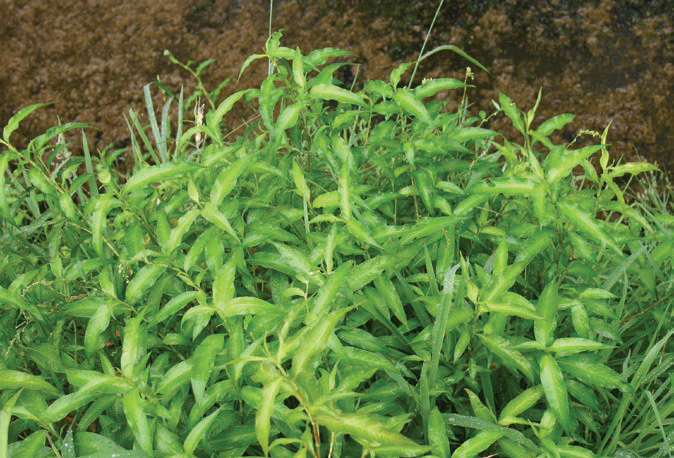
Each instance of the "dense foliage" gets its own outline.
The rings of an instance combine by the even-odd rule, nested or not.
[[[367,81],[359,92],[342,87],[334,75],[342,64],[329,62],[348,53],[330,48],[304,54],[280,45],[280,34],[273,34],[263,55],[251,56],[242,71],[258,58],[270,59],[270,73],[260,87],[236,93],[220,102],[199,83],[197,97],[171,96],[157,120],[149,86],[145,87],[150,123],[144,127],[134,112],[129,115],[134,163],[129,176],[117,172],[122,151],[92,157],[83,136],[84,157],[73,157],[59,135],[84,126],[73,123],[53,128],[20,152],[9,143],[11,134],[38,105],[21,110],[4,129],[0,165],[1,260],[0,265],[0,457],[77,456],[273,456],[513,456],[670,456],[674,441],[672,323],[674,219],[670,212],[671,188],[658,188],[653,165],[641,163],[612,164],[607,151],[607,129],[596,146],[554,144],[549,136],[574,118],[565,113],[532,127],[536,108],[523,112],[502,94],[492,115],[469,115],[466,82],[449,79],[428,80],[413,89],[399,83],[410,64],[392,70],[390,81]],[[259,115],[234,133],[222,120],[235,103],[249,103]],[[507,140],[487,127],[491,116],[508,116],[522,138]],[[640,172],[643,192],[636,200],[618,185]],[[441,91],[453,91],[461,102],[455,113],[432,97]],[[178,123],[171,122],[171,106],[178,102]],[[599,154],[599,174],[589,161]]]

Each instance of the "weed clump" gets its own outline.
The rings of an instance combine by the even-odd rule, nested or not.
[[[637,203],[625,198],[617,178],[656,171],[647,163],[611,164],[605,129],[596,145],[555,144],[549,137],[574,118],[564,113],[534,126],[537,105],[524,113],[503,93],[493,105],[509,119],[523,141],[511,141],[489,128],[490,116],[469,114],[466,82],[446,77],[427,81],[412,89],[399,84],[410,63],[394,68],[388,81],[370,80],[358,92],[339,85],[335,77],[347,52],[331,48],[303,52],[282,46],[278,32],[269,38],[264,54],[249,57],[242,72],[259,59],[269,59],[269,73],[259,87],[236,92],[221,101],[198,81],[198,99],[173,93],[157,118],[150,85],[145,87],[149,126],[130,114],[132,171],[121,175],[113,165],[118,154],[91,156],[83,135],[84,157],[64,154],[68,145],[50,140],[84,125],[72,123],[53,128],[19,151],[9,139],[22,120],[40,106],[29,106],[15,115],[3,130],[0,163],[0,216],[3,227],[0,279],[0,397],[0,454],[87,456],[104,452],[133,456],[463,456],[496,453],[515,457],[668,453],[672,390],[667,378],[674,359],[667,345],[672,333],[672,251],[674,223],[667,209],[668,195]],[[253,106],[257,114],[234,133],[222,121],[237,103]],[[456,94],[458,110],[432,98],[441,90]],[[178,123],[171,122],[172,103],[178,107]],[[599,154],[599,173],[589,162]]]

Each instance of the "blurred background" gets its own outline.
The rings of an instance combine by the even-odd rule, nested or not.
[[[110,0],[0,0],[0,63],[0,126],[4,126],[10,117],[23,106],[44,102],[57,102],[30,115],[11,139],[19,147],[59,122],[83,121],[93,126],[87,133],[92,151],[129,146],[130,139],[124,116],[130,108],[144,113],[143,85],[158,79],[173,91],[194,88],[194,81],[184,69],[170,63],[163,53],[166,48],[182,62],[216,60],[201,76],[210,91],[226,78],[233,78],[220,94],[220,100],[235,91],[258,85],[267,73],[266,61],[258,61],[237,81],[240,66],[250,54],[262,52],[268,33],[269,2],[265,0],[138,0],[124,2]],[[674,170],[674,71],[673,8],[671,0],[636,1],[624,0],[561,0],[519,1],[459,0],[445,2],[431,35],[427,50],[445,44],[455,44],[489,68],[491,76],[475,68],[474,88],[468,94],[474,114],[481,110],[491,113],[499,91],[506,93],[522,110],[533,107],[539,87],[544,89],[536,123],[557,114],[569,112],[579,116],[559,135],[559,141],[570,141],[582,129],[602,130],[612,120],[609,138],[612,156],[636,160],[642,157]],[[282,45],[308,52],[319,47],[336,47],[353,52],[352,65],[338,75],[345,83],[358,85],[368,79],[386,79],[399,63],[416,59],[439,1],[334,0],[330,2],[305,0],[275,0],[273,15],[273,30],[284,29]],[[452,52],[440,52],[422,62],[414,83],[424,78],[453,77],[462,80],[470,63]],[[506,119],[500,116],[490,126],[509,135],[510,140],[519,141]],[[440,94],[454,104],[461,100],[459,91]],[[245,111],[231,113],[233,118],[245,118]]]

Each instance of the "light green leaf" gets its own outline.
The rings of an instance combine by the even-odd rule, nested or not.
[[[206,386],[212,372],[216,356],[224,349],[224,334],[210,334],[204,338],[194,351],[192,358],[192,368],[191,381],[192,391],[197,404],[203,404]]]
[[[496,356],[502,361],[504,365],[512,370],[518,370],[523,374],[532,382],[534,378],[534,368],[532,363],[518,351],[514,349],[510,341],[502,337],[492,337],[484,335],[478,335],[479,340]]]
[[[540,357],[541,382],[547,400],[558,421],[565,431],[570,434],[573,429],[573,424],[567,390],[562,373],[554,357],[548,354],[545,354]]]
[[[394,101],[398,104],[402,111],[419,119],[428,124],[432,124],[432,119],[428,111],[421,101],[410,91],[402,88],[401,88],[394,93]]]
[[[262,399],[255,416],[255,430],[257,438],[264,452],[265,456],[268,456],[269,452],[270,419],[277,393],[283,380],[280,376],[263,388],[262,393]]]
[[[334,100],[340,103],[351,104],[361,106],[366,106],[366,104],[362,97],[350,91],[331,84],[317,84],[310,90],[310,96],[324,100]]]
[[[143,402],[137,389],[133,389],[124,396],[123,401],[124,412],[128,423],[135,438],[142,450],[152,456],[153,444],[152,437],[148,420],[144,410]]]
[[[160,165],[148,166],[144,168],[132,175],[122,188],[123,193],[128,194],[138,189],[144,188],[148,185],[186,174],[193,171],[200,166],[193,163],[177,163],[169,162]]]
[[[220,413],[222,408],[219,408],[205,418],[202,419],[190,432],[186,438],[183,445],[186,454],[191,455],[196,449],[199,443],[206,435]]]

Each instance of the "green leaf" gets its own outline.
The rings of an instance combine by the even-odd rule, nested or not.
[[[534,368],[532,363],[518,351],[514,349],[510,341],[502,337],[492,337],[484,335],[478,335],[479,340],[496,356],[502,361],[504,365],[512,370],[518,370],[527,377],[530,381],[534,381]]]
[[[305,321],[307,325],[311,325],[318,321],[323,316],[327,313],[330,307],[334,302],[337,295],[344,285],[347,277],[353,266],[353,261],[348,261],[340,266],[330,274],[329,278],[319,290],[317,295],[310,304],[310,310]]]
[[[123,406],[126,419],[137,442],[143,451],[152,456],[153,444],[152,437],[148,420],[144,410],[144,404],[137,389],[133,389],[126,394],[123,399]]]
[[[329,47],[327,48],[318,49],[312,51],[304,57],[304,62],[309,65],[315,68],[324,65],[330,58],[343,56],[352,54],[352,52]]]
[[[302,170],[299,166],[295,160],[293,160],[293,179],[298,192],[302,197],[308,201],[310,201],[310,191],[303,174]]]
[[[9,144],[9,139],[11,135],[18,127],[22,120],[32,113],[34,111],[42,107],[50,105],[50,103],[40,103],[27,106],[23,108],[10,118],[6,125],[3,129],[3,140]]]
[[[92,234],[92,242],[95,252],[102,258],[106,258],[103,245],[104,245],[104,234],[107,224],[107,217],[110,210],[121,205],[120,201],[112,197],[112,194],[100,194],[95,200],[95,204],[94,211],[91,222]]]
[[[186,454],[191,455],[196,449],[199,443],[206,435],[220,413],[222,408],[219,408],[199,422],[190,432],[186,438],[183,445]]]
[[[554,338],[554,332],[557,320],[556,315],[559,303],[557,284],[553,281],[547,283],[539,298],[537,305],[537,312],[543,318],[534,323],[534,332],[537,342],[547,346],[551,344]]]
[[[605,145],[593,145],[575,150],[559,149],[554,149],[549,153],[544,162],[544,167],[546,170],[546,176],[549,183],[554,184],[560,180],[570,175],[573,169],[598,151]]]
[[[562,201],[558,203],[558,207],[563,217],[570,223],[580,232],[586,235],[602,245],[610,248],[620,256],[622,256],[622,250],[618,247],[613,239],[604,229],[598,220],[579,206],[572,202]]]
[[[226,196],[234,189],[241,174],[245,171],[246,167],[250,161],[251,156],[247,156],[237,160],[221,171],[215,181],[210,194],[210,203],[214,208],[218,208]]]
[[[217,227],[233,237],[237,242],[239,241],[238,236],[234,230],[226,216],[221,212],[215,206],[208,202],[204,206],[201,211],[201,216],[213,224]]]
[[[443,280],[443,288],[437,311],[436,319],[431,332],[431,363],[429,373],[429,382],[433,387],[436,383],[441,351],[446,338],[447,329],[449,324],[449,315],[452,308],[455,289],[454,285],[456,273],[461,264],[456,264],[445,273]]]
[[[141,316],[137,316],[128,320],[124,329],[124,337],[122,349],[122,353],[120,359],[120,366],[122,374],[129,379],[133,379],[136,364],[145,356],[146,350],[146,345],[147,333]]]
[[[477,454],[485,450],[500,438],[504,436],[505,432],[496,428],[495,430],[487,430],[481,431],[475,436],[462,443],[454,452],[452,455],[453,458],[472,458],[477,456]]]
[[[470,390],[466,388],[464,391],[468,394],[470,404],[473,411],[476,417],[482,420],[495,423],[496,419],[493,412],[486,406],[484,404],[477,395]]]
[[[12,443],[8,448],[8,456],[15,458],[32,458],[44,456],[40,453],[44,451],[47,432],[44,430],[40,430],[31,434],[23,440]],[[2,453],[0,450],[0,456]]]
[[[353,268],[348,276],[348,283],[354,292],[359,290],[372,281],[383,272],[394,264],[396,260],[391,256],[381,255],[370,259],[362,263],[357,265]]]
[[[21,394],[21,390],[19,390],[6,400],[0,411],[0,458],[8,458],[8,446],[9,428],[12,415],[11,412],[15,405],[17,400]]]
[[[394,89],[397,88],[398,85],[402,76],[413,63],[402,63],[391,72],[390,77],[390,82]]]
[[[192,368],[192,360],[187,360],[179,363],[174,366],[166,372],[159,382],[156,391],[157,393],[163,395],[164,399],[169,399],[180,389],[186,384],[190,383]]]
[[[573,429],[573,424],[567,390],[562,373],[554,357],[548,354],[545,354],[540,357],[541,382],[547,400],[558,421],[565,431],[570,434]]]
[[[305,106],[302,102],[297,102],[284,108],[279,115],[276,122],[274,133],[275,136],[280,136],[284,131],[288,129],[292,129],[297,123],[300,115]]]
[[[370,235],[370,232],[364,225],[354,218],[351,218],[346,221],[346,227],[347,231],[357,239],[372,246],[377,248],[382,249],[381,245]]]
[[[611,168],[609,174],[610,179],[617,178],[629,173],[629,174],[634,175],[645,172],[650,171],[659,171],[658,166],[645,162],[631,162],[623,164]]]
[[[263,388],[262,393],[262,398],[255,417],[255,429],[256,435],[265,455],[268,456],[269,452],[270,419],[277,393],[283,380],[280,376]]]
[[[555,340],[549,348],[550,351],[563,354],[576,353],[587,351],[604,350],[602,349],[612,348],[612,346],[584,338],[560,338]]]
[[[536,320],[542,320],[543,318],[537,311],[535,307],[525,298],[515,293],[510,292],[506,292],[494,300],[486,301],[482,304],[489,312],[494,312],[512,316],[517,316],[525,319]]]
[[[616,371],[601,363],[595,358],[589,355],[573,355],[559,359],[559,365],[564,372],[576,378],[580,381],[590,386],[609,389],[619,389],[624,392],[630,391],[629,387],[620,375]]]
[[[216,271],[213,283],[213,305],[218,312],[224,316],[228,303],[235,297],[235,287],[234,283],[236,274],[236,259],[232,256],[229,260]]]
[[[111,315],[111,308],[107,306],[101,306],[90,320],[87,326],[84,339],[85,354],[89,357],[93,356],[95,352],[99,350],[102,345],[100,341],[100,337],[104,331],[108,328]]]
[[[544,394],[544,390],[541,384],[525,390],[509,401],[501,411],[499,418],[498,423],[504,426],[508,426],[509,424],[513,423],[517,416],[523,412],[536,405]]]
[[[226,98],[217,108],[213,113],[212,117],[208,118],[208,124],[215,126],[220,126],[222,122],[223,117],[233,108],[234,104],[238,101],[250,91],[244,90],[235,93]],[[246,61],[247,64],[251,59],[256,57],[254,56],[265,57],[260,55],[255,55],[248,58]],[[241,70],[241,74],[245,68],[245,63]]]
[[[347,313],[349,309],[341,309],[323,317],[319,320],[307,328],[302,335],[304,342],[311,342],[311,345],[301,345],[294,354],[292,361],[292,372],[293,376],[297,376],[303,372],[307,364],[313,356],[323,351],[327,344],[329,338],[338,322],[342,320],[343,316]]]
[[[216,357],[224,348],[224,334],[210,334],[204,338],[194,351],[192,358],[192,370],[191,381],[192,391],[196,401],[199,405],[203,404],[206,386],[211,375]]]
[[[350,435],[368,449],[380,454],[390,454],[386,452],[393,452],[395,456],[403,457],[412,456],[417,456],[429,450],[430,447],[420,446],[410,439],[387,428],[384,423],[374,416],[360,413],[345,413],[337,414],[327,411],[314,416],[315,422],[326,427],[332,432]]]
[[[459,80],[451,78],[441,78],[437,79],[433,79],[425,81],[414,89],[414,93],[417,98],[421,99],[432,96],[443,90],[449,90],[470,87],[470,86]]]
[[[493,131],[488,129],[477,127],[462,127],[457,129],[450,133],[449,138],[454,141],[461,143],[473,140],[481,140],[479,139],[494,137],[499,135],[498,132]]]
[[[362,97],[350,91],[331,84],[315,84],[310,91],[310,97],[326,100],[334,100],[340,103],[351,104],[365,107],[366,103],[362,98]]]
[[[470,188],[471,193],[492,195],[501,194],[512,196],[527,196],[535,192],[536,193],[538,181],[531,177],[522,178],[516,177],[508,177],[506,178],[496,178],[486,182],[481,181],[477,185]]]
[[[558,115],[546,120],[542,123],[538,127],[535,132],[542,136],[547,137],[553,133],[554,131],[562,128],[569,123],[575,118],[575,115],[566,113]]]
[[[524,134],[525,132],[524,124],[520,113],[516,106],[509,97],[502,93],[499,93],[499,103],[502,109],[506,115],[512,122],[514,127],[519,131]]]
[[[193,171],[200,166],[193,163],[176,163],[170,162],[159,165],[145,167],[133,175],[125,184],[122,188],[123,193],[128,194],[134,191],[145,187],[151,184],[155,183],[186,174]]]
[[[16,309],[21,310],[30,314],[36,319],[40,321],[44,321],[44,317],[40,311],[34,304],[26,302],[20,297],[12,293],[1,286],[0,287],[0,304],[7,304],[11,307]]]
[[[167,268],[157,264],[148,264],[142,268],[136,273],[127,286],[125,295],[127,304],[136,305],[144,295],[148,293],[150,288],[154,285]]]
[[[434,407],[430,413],[428,421],[427,434],[430,445],[433,447],[432,454],[440,458],[450,458],[451,456],[447,431],[448,426],[437,407]]]
[[[346,161],[342,164],[338,186],[339,192],[339,202],[343,218],[347,221],[351,218],[351,200],[350,177],[348,164]]]
[[[70,412],[76,410],[94,400],[105,395],[112,394],[125,393],[133,388],[132,384],[123,377],[111,376],[101,374],[94,377],[90,375],[89,381],[76,392],[62,396],[53,402],[45,411],[44,420],[48,422],[55,422],[61,420]]]
[[[254,314],[271,315],[280,315],[284,313],[283,309],[276,305],[271,304],[263,300],[252,297],[238,297],[231,300],[227,305],[221,317],[225,318],[240,315]]]
[[[199,210],[195,209],[192,209],[180,217],[175,227],[171,231],[170,235],[165,247],[165,254],[170,255],[181,243],[183,238],[196,218],[199,214]]]
[[[374,283],[377,293],[383,297],[389,309],[403,325],[407,324],[407,317],[401,300],[395,287],[387,275],[379,275],[374,278]]]
[[[52,398],[58,396],[58,390],[52,385],[45,381],[43,377],[38,376],[19,371],[6,369],[0,369],[0,390],[31,390],[40,392],[48,398]]]
[[[411,115],[419,119],[428,124],[432,124],[432,118],[424,105],[412,92],[406,89],[400,88],[394,93],[394,100],[405,114]]]
[[[186,291],[175,296],[160,309],[152,318],[150,325],[155,325],[162,322],[175,314],[186,305],[196,299],[198,294],[196,291]]]

